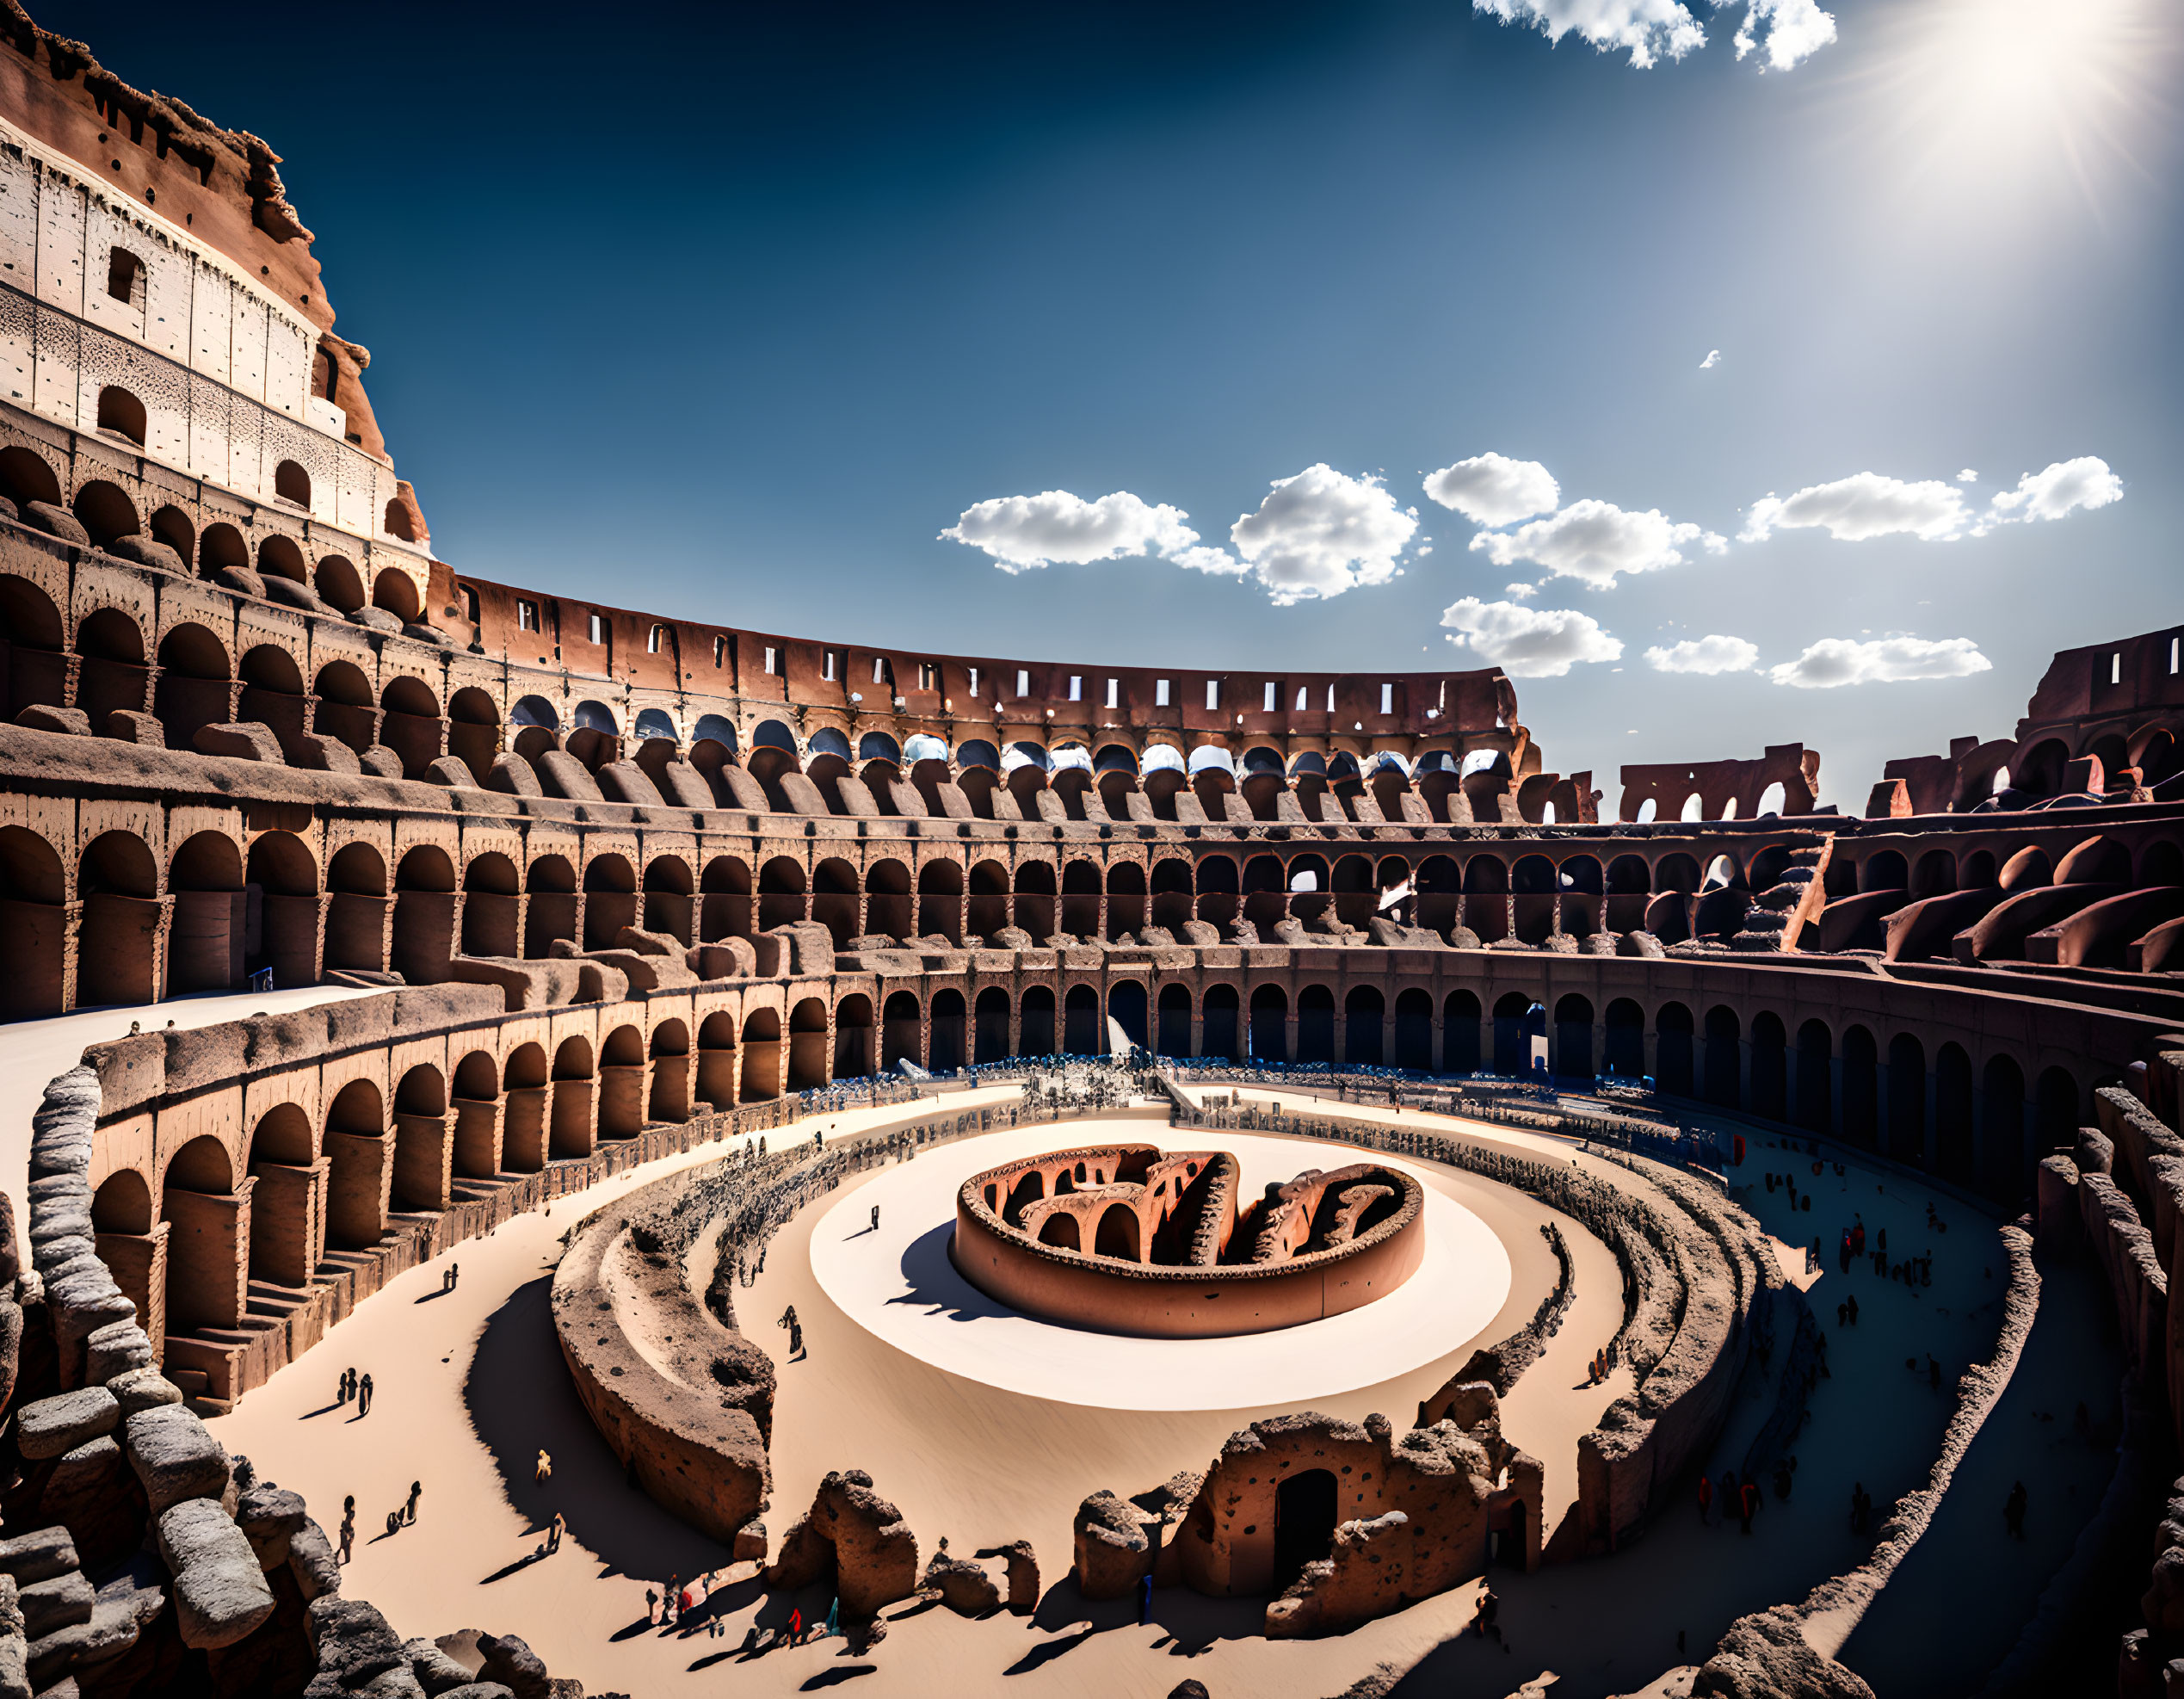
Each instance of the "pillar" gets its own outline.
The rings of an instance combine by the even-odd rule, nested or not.
[[[143,1235],[100,1232],[96,1234],[96,1251],[122,1292],[136,1306],[139,1322],[151,1342],[156,1357],[164,1350],[167,1265],[166,1242],[171,1228],[167,1221],[155,1222],[150,1233]]]
[[[166,1329],[179,1333],[206,1328],[235,1329],[241,1325],[247,1308],[247,1277],[253,1179],[247,1177],[231,1193],[214,1195],[170,1188],[163,1192],[162,1218],[169,1228],[166,1243],[168,1286]]]
[[[253,1201],[249,1269],[252,1278],[299,1289],[308,1286],[324,1254],[326,1239],[330,1161],[323,1156],[309,1165],[254,1164],[251,1171],[258,1189]]]
[[[386,1234],[392,1171],[388,1141],[384,1134],[328,1132],[324,1145],[331,1165],[327,1208],[328,1239],[330,1245],[350,1250],[369,1248]]]
[[[453,1143],[449,1134],[449,1115],[397,1112],[395,1115],[392,1191],[407,1208],[445,1211],[451,1201]]]
[[[588,1078],[555,1080],[551,1086],[550,1122],[547,1153],[553,1158],[589,1157],[596,1146],[597,1097],[595,1079]]]
[[[503,1095],[503,1134],[501,1160],[505,1171],[518,1173],[539,1172],[547,1160],[548,1140],[547,1134],[550,1087],[542,1086],[509,1087]]]
[[[499,1100],[473,1100],[457,1098],[453,1102],[453,1171],[460,1177],[485,1178],[502,1171],[503,1115]]]

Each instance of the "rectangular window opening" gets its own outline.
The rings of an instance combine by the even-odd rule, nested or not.
[[[1156,680],[1156,707],[1168,707],[1170,704],[1170,681],[1164,678]]]
[[[840,652],[832,649],[824,649],[822,657],[822,673],[823,682],[832,683],[840,682]]]
[[[1331,683],[1327,686],[1326,694],[1325,712],[1331,714],[1336,710],[1336,686]]]
[[[1207,680],[1206,686],[1206,707],[1208,711],[1218,710],[1220,706],[1219,693],[1219,683],[1216,680]]]
[[[979,696],[981,678],[981,670],[974,666],[967,669],[968,679],[968,695],[974,698]]]
[[[517,603],[519,630],[537,633],[540,627],[539,604],[534,601],[519,600]]]
[[[1105,707],[1109,709],[1119,708],[1119,678],[1109,677],[1107,681],[1106,689]],[[2173,658],[2171,670],[2175,670]],[[2175,653],[2174,643],[2172,648],[2172,657]]]
[[[649,653],[657,654],[661,652],[663,644],[665,628],[663,625],[654,624],[650,627],[647,647]]]
[[[605,639],[605,623],[602,615],[593,612],[588,617],[588,633],[589,641],[595,646],[602,644]]]
[[[778,676],[780,672],[779,652],[776,647],[768,646],[764,647],[762,672],[770,676]]]
[[[2120,652],[2112,652],[2109,682],[2111,685],[2120,684]]]
[[[1027,670],[1019,669],[1016,674],[1015,695],[1020,699],[1027,697],[1029,694],[1029,677]]]
[[[716,670],[724,668],[728,647],[727,640],[724,636],[715,635],[713,645],[713,663]]]
[[[1068,700],[1072,702],[1081,702],[1083,699],[1083,680],[1081,676],[1070,676]]]
[[[1280,689],[1276,683],[1269,682],[1264,687],[1262,712],[1271,714],[1277,711]]]
[[[1390,715],[1394,712],[1393,701],[1394,686],[1389,683],[1383,683],[1380,688],[1380,701],[1379,713],[1384,715]]]

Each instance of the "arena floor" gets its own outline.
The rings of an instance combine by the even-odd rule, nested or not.
[[[930,1550],[942,1535],[959,1556],[1029,1538],[1047,1590],[1037,1616],[966,1622],[940,1608],[897,1607],[885,1640],[859,1659],[835,1639],[743,1659],[745,1630],[826,1610],[825,1597],[768,1597],[751,1579],[728,1587],[722,1640],[648,1627],[645,1589],[718,1565],[719,1549],[630,1490],[566,1385],[546,1300],[561,1234],[588,1212],[725,1146],[631,1172],[398,1277],[315,1350],[213,1425],[223,1442],[334,1520],[345,1493],[358,1495],[359,1541],[347,1584],[410,1634],[515,1628],[587,1690],[651,1695],[718,1690],[785,1693],[848,1683],[867,1693],[1159,1694],[1193,1674],[1216,1694],[1334,1695],[1379,1665],[1415,1671],[1402,1692],[1504,1696],[1552,1672],[1559,1696],[1628,1693],[1701,1656],[1735,1616],[1802,1594],[1863,1554],[1844,1508],[1854,1479],[1881,1504],[1922,1482],[1949,1406],[1903,1358],[1933,1350],[1948,1378],[1992,1349],[2002,1270],[1992,1224],[1945,1199],[1934,1288],[1921,1292],[1827,1269],[1811,1293],[1829,1334],[1834,1375],[1813,1397],[1792,1499],[1768,1502],[1754,1537],[1671,1513],[1632,1552],[1521,1577],[1496,1573],[1507,1649],[1464,1634],[1477,1590],[1468,1585],[1324,1641],[1268,1641],[1257,1634],[1263,1603],[1161,1590],[1146,1627],[1128,1602],[1086,1603],[1068,1582],[1070,1514],[1096,1488],[1132,1495],[1211,1461],[1226,1436],[1255,1417],[1309,1406],[1354,1419],[1378,1409],[1402,1424],[1472,1347],[1511,1331],[1552,1286],[1554,1264],[1536,1228],[1546,1213],[1522,1195],[1428,1164],[1414,1164],[1452,1220],[1466,1214],[1507,1248],[1508,1288],[1491,1314],[1453,1294],[1441,1320],[1360,1385],[1353,1367],[1300,1350],[1299,1386],[1323,1373],[1323,1391],[1257,1403],[1229,1394],[1286,1387],[1194,1366],[1115,1371],[1023,1355],[978,1322],[953,1319],[904,1276],[904,1253],[952,1208],[953,1176],[996,1160],[1004,1138],[1049,1146],[1166,1133],[1160,1122],[1122,1116],[973,1140],[857,1177],[799,1215],[774,1241],[758,1282],[737,1297],[741,1324],[780,1363],[768,1528],[777,1542],[828,1469],[866,1468]],[[2003,1399],[1932,1534],[1843,1653],[1882,1694],[1945,1691],[1916,1593],[1964,1560],[1994,1576],[1992,1616],[1953,1626],[1955,1672],[2002,1655],[2101,1494],[2115,1418],[2114,1362],[2089,1285],[2050,1279],[2033,1344],[2086,1388],[2095,1431],[2083,1439],[2020,1384]],[[1620,1276],[1607,1248],[1564,1223],[1576,1260],[1576,1301],[1558,1338],[1505,1403],[1506,1431],[1545,1464],[1548,1504],[1572,1502],[1576,1438],[1628,1384],[1585,1387],[1585,1363],[1618,1323]],[[1803,1154],[1755,1146],[1731,1184],[1773,1232],[1832,1240],[1829,1214],[1791,1215],[1758,1177],[1796,1165],[1817,1204],[1916,1238],[1930,1195],[1901,1173],[1810,1177]],[[1305,1140],[1222,1134],[1257,1181],[1326,1160]],[[1773,1396],[1755,1375],[1743,1386],[1710,1469],[1737,1464]],[[2000,1498],[2012,1473],[2038,1473],[2030,1539],[2000,1550]],[[352,1365],[374,1376],[371,1416],[333,1405],[336,1377]],[[1566,1143],[1465,1122],[1465,1134],[1589,1163]],[[383,1523],[415,1479],[424,1487],[418,1524],[389,1536]],[[808,1352],[793,1362],[774,1319],[795,1304]],[[900,1108],[836,1116],[836,1133],[903,1118]],[[555,1511],[571,1530],[559,1554],[532,1558]],[[1835,1325],[1836,1287],[1858,1292],[1859,1327]],[[1008,1088],[949,1100],[951,1108],[1014,1097]],[[551,1482],[533,1480],[540,1449],[553,1459]],[[857,1239],[879,1200],[884,1233]],[[455,1291],[439,1291],[448,1262],[461,1265]]]

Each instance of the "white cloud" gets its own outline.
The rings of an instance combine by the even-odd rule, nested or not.
[[[1721,356],[1719,349],[1712,349],[1701,361],[1700,367],[1701,370],[1712,369],[1719,363]]]
[[[1352,478],[1318,462],[1291,478],[1275,480],[1256,512],[1239,516],[1231,528],[1231,542],[1278,605],[1336,596],[1353,587],[1385,584],[1397,573],[1397,558],[1418,529],[1416,511],[1401,510],[1376,477]]]
[[[1726,540],[1694,524],[1673,522],[1657,510],[1626,511],[1609,503],[1586,498],[1507,534],[1479,533],[1469,545],[1501,567],[1530,560],[1547,569],[1551,575],[1575,578],[1597,588],[1612,588],[1619,574],[1642,572],[1683,563],[1682,547],[1697,542],[1715,553],[1726,549]]]
[[[1474,10],[1539,31],[1555,43],[1571,33],[1601,52],[1628,51],[1633,68],[1650,68],[1663,57],[1675,61],[1705,46],[1706,30],[1694,12],[1698,1],[1669,0],[1473,0]],[[1836,38],[1834,19],[1813,0],[1708,0],[1715,11],[1742,3],[1745,11],[1734,41],[1740,60],[1756,50],[1764,54],[1763,70],[1789,70]]]
[[[2051,464],[2040,473],[2022,475],[2015,490],[1996,495],[1990,506],[1996,514],[2012,516],[2027,522],[2059,519],[2075,510],[2100,508],[2123,498],[2123,485],[2104,460],[2090,455]]]
[[[1805,488],[1781,500],[1771,494],[1753,504],[1742,535],[1743,541],[1762,541],[1774,529],[1825,527],[1835,540],[1854,541],[1905,532],[1925,541],[1951,540],[1959,534],[1970,516],[1961,493],[1948,484],[1937,480],[1908,482],[1866,471],[1829,484]]]
[[[1960,470],[1957,475],[1957,482],[1968,485],[1976,483],[1979,476],[1975,469],[1967,467]]]
[[[1668,672],[1711,675],[1752,670],[1759,658],[1758,647],[1749,640],[1732,636],[1712,634],[1700,639],[1682,640],[1669,647],[1653,647],[1644,651],[1644,658],[1655,670]]]
[[[1808,689],[1827,689],[1852,684],[1957,677],[1989,670],[1991,664],[1971,639],[1928,640],[1909,637],[1892,637],[1866,641],[1847,639],[1826,639],[1809,646],[1796,661],[1774,665],[1768,673],[1775,683]]]
[[[1249,566],[1219,547],[1195,546],[1175,549],[1167,553],[1166,558],[1179,566],[1214,575],[1241,576],[1250,571]]]
[[[1757,49],[1765,54],[1761,70],[1788,71],[1837,39],[1834,15],[1820,9],[1816,0],[1747,0],[1746,13],[1734,40],[1737,56],[1740,61]],[[1756,33],[1764,27],[1764,40]]]
[[[1606,632],[1588,615],[1568,609],[1532,609],[1510,602],[1489,602],[1466,596],[1445,609],[1441,623],[1452,631],[1451,644],[1471,648],[1483,660],[1516,677],[1562,677],[1576,663],[1620,659],[1624,645]]]
[[[1492,452],[1458,461],[1425,478],[1424,492],[1437,504],[1458,511],[1482,525],[1496,527],[1554,509],[1559,499],[1559,486],[1543,464],[1509,458]]]
[[[1538,596],[1540,586],[1521,582],[1514,582],[1505,586],[1505,595],[1521,600],[1528,600]]]
[[[1198,534],[1183,523],[1188,515],[1171,505],[1150,505],[1131,492],[1116,491],[1089,503],[1065,491],[1048,491],[1036,496],[996,498],[978,503],[960,514],[958,523],[938,534],[984,551],[1003,571],[1015,573],[1057,564],[1084,564],[1154,552],[1171,555],[1198,542]]]

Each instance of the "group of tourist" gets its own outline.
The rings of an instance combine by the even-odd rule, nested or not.
[[[337,1384],[336,1408],[342,1407],[353,1400],[359,1405],[355,1420],[368,1415],[373,1392],[373,1383],[368,1371],[360,1377],[356,1369],[351,1367],[343,1369]]]
[[[1721,1521],[1724,1525],[1732,1514],[1739,1519],[1742,1534],[1751,1534],[1752,1522],[1763,1499],[1756,1480],[1749,1473],[1740,1481],[1735,1468],[1724,1470],[1718,1491],[1705,1473],[1700,1473],[1698,1483],[1698,1502],[1702,1525],[1712,1525],[1717,1498],[1721,1507]],[[1789,1495],[1789,1473],[1796,1467],[1793,1457],[1779,1467],[1776,1480],[1778,1496],[1786,1498]]]
[[[420,1481],[412,1481],[404,1504],[387,1512],[385,1526],[385,1535],[391,1536],[399,1532],[403,1527],[416,1524],[423,1488]],[[354,1494],[344,1497],[342,1518],[338,1531],[337,1562],[345,1566],[352,1560],[355,1531],[356,1502]]]

